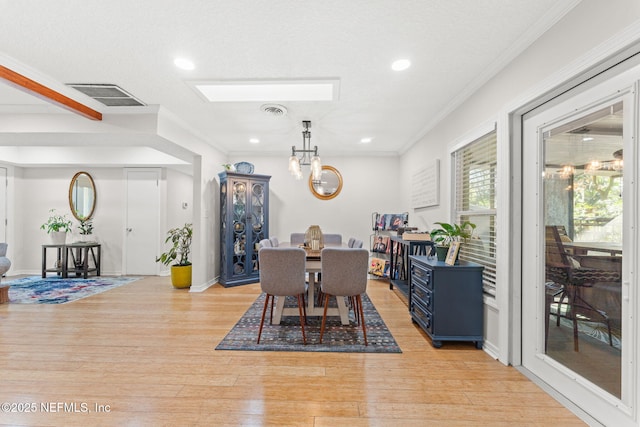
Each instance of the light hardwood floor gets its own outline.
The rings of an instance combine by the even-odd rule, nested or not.
[[[150,277],[92,297],[63,305],[0,304],[0,402],[37,405],[31,413],[0,412],[0,425],[95,426],[196,426],[239,425],[354,426],[466,426],[470,425],[513,426],[584,425],[580,420],[512,367],[502,365],[469,343],[445,343],[441,349],[434,349],[425,335],[411,322],[406,306],[385,282],[369,281],[369,295],[404,352],[400,354],[367,354],[214,351],[215,347],[260,293],[258,284],[225,289],[217,285],[200,294],[171,289],[168,278]]]

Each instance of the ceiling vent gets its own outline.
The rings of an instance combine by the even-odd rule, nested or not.
[[[269,115],[277,117],[286,116],[287,114],[287,109],[285,106],[277,104],[263,104],[260,108],[260,110]]]
[[[145,106],[145,104],[118,86],[113,84],[67,84],[71,87],[96,100],[109,107],[132,106]]]

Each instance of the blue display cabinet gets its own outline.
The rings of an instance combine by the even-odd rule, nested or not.
[[[219,174],[220,182],[220,282],[223,286],[228,287],[259,282],[258,248],[261,240],[269,237],[269,181],[271,177],[266,175],[246,174],[225,171]]]

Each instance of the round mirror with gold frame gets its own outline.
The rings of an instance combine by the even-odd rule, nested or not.
[[[77,220],[82,221],[90,219],[94,213],[96,202],[96,191],[93,179],[89,173],[81,171],[75,174],[71,181],[69,188],[69,196],[68,196],[70,208],[73,215]]]
[[[318,198],[324,200],[328,200],[336,197],[341,191],[343,184],[343,178],[339,171],[334,167],[326,165],[322,167],[321,179],[318,181],[313,181],[311,175],[309,178],[309,187],[313,195]]]

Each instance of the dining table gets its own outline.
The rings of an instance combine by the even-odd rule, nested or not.
[[[315,304],[316,300],[315,296],[316,288],[319,284],[318,279],[322,269],[321,256],[321,250],[314,250],[301,246],[303,245],[287,242],[281,242],[278,247],[302,247],[307,253],[305,269],[308,274],[308,283],[306,303],[306,316],[323,316],[324,312],[324,306]],[[279,324],[281,320],[282,316],[294,316],[299,317],[299,312],[297,307],[285,307],[285,297],[277,297],[272,322],[274,324]],[[349,313],[344,297],[337,297],[337,307],[329,307],[327,310],[327,316],[339,316],[342,325],[349,325]],[[332,244],[326,243],[324,247],[348,247],[344,244]]]

